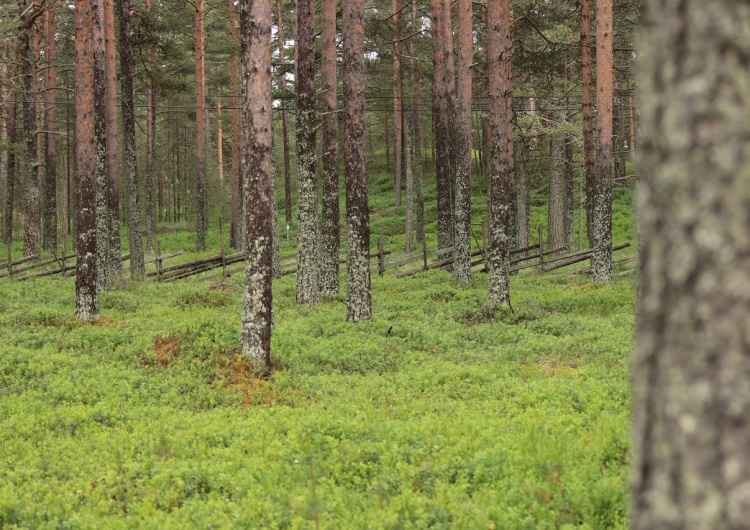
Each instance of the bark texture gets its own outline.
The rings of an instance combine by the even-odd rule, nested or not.
[[[240,249],[240,236],[240,195],[242,189],[240,171],[240,93],[237,82],[239,77],[238,57],[236,53],[232,53],[230,61],[231,125],[231,143],[232,147],[231,170],[231,201],[230,246],[236,249]],[[228,0],[229,23],[230,29],[230,37],[233,43],[237,43],[237,30],[234,0]]]
[[[337,65],[336,34],[336,0],[323,0],[321,11],[321,25],[322,57],[321,61],[323,117],[323,166],[321,240],[321,255],[320,278],[321,292],[325,295],[337,294],[339,290],[339,259],[340,237],[339,208],[339,175],[337,97],[337,80],[336,69]]]
[[[285,211],[285,219],[287,227],[291,227],[292,223],[291,173],[289,137],[288,114],[286,100],[282,98],[281,103],[282,127],[282,143],[284,171]],[[277,0],[278,47],[279,51],[279,58],[281,62],[285,61],[282,5],[281,0]],[[286,91],[286,74],[282,73],[280,81],[280,87],[283,93]]]
[[[597,123],[598,145],[592,221],[594,238],[592,244],[594,251],[591,261],[591,278],[596,283],[608,283],[612,281],[612,181],[613,81],[612,0],[600,0],[597,5]]]
[[[75,153],[78,188],[77,231],[76,306],[76,316],[85,322],[99,319],[99,304],[97,290],[97,263],[96,210],[96,190],[94,128],[94,90],[93,17],[91,0],[75,0],[75,88],[76,132]]]
[[[548,218],[548,249],[562,248],[565,244],[565,195],[565,148],[563,135],[559,134],[555,134],[550,139],[550,149],[551,167],[549,183]]]
[[[512,130],[512,82],[511,71],[512,43],[510,34],[513,18],[510,0],[489,0],[487,8],[489,100],[490,129],[489,168],[490,187],[489,196],[489,288],[488,307],[493,308],[510,303],[510,287],[508,270],[510,214],[511,201],[515,184],[511,146],[513,141],[509,134]]]
[[[206,247],[206,239],[208,227],[208,209],[206,163],[206,143],[205,110],[206,101],[205,92],[205,54],[204,31],[204,15],[203,0],[195,0],[195,50],[196,116],[196,181],[197,185],[196,204],[197,241],[196,246],[198,252],[204,251]]]
[[[148,52],[147,70],[146,91],[146,206],[145,222],[146,226],[146,249],[149,254],[154,254],[154,242],[153,242],[155,230],[154,207],[154,191],[155,179],[154,156],[155,132],[155,101],[151,68],[153,68],[152,53]],[[151,0],[146,0],[145,5],[148,14],[151,10]]]
[[[472,276],[471,265],[471,174],[472,152],[472,112],[471,108],[472,88],[473,40],[473,4],[471,0],[458,0],[458,40],[459,48],[457,66],[458,77],[456,134],[455,197],[454,215],[455,219],[454,261],[453,268],[454,278],[460,282],[469,282]]]
[[[45,56],[45,115],[45,169],[43,185],[43,216],[42,239],[45,249],[56,254],[57,248],[57,206],[56,137],[54,133],[56,126],[56,60],[55,25],[55,13],[54,6],[48,6],[45,10],[45,33],[46,37]]]
[[[399,0],[392,0],[392,20],[394,24],[393,57],[393,88],[394,152],[394,202],[395,206],[400,206],[402,201],[403,159],[403,94],[402,71],[401,48],[401,21]]]
[[[410,42],[410,52],[412,91],[412,109],[410,123],[412,129],[414,154],[413,159],[416,199],[415,211],[416,233],[416,238],[418,245],[424,242],[424,203],[423,180],[423,157],[421,127],[420,71],[417,60],[417,37],[413,37]],[[412,22],[415,28],[421,29],[421,19],[418,9],[418,0],[411,0],[411,10]]]
[[[271,181],[272,177],[271,150],[272,143],[271,62],[271,0],[242,0],[240,6],[241,35],[245,41],[243,59],[243,108],[247,142],[243,149],[245,173],[244,177],[246,232],[247,238],[246,277],[242,311],[242,350],[252,368],[266,374],[270,372],[271,329],[272,323],[272,204]]]
[[[25,137],[27,149],[27,174],[23,180],[25,200],[24,235],[24,256],[38,254],[40,250],[41,233],[40,216],[40,193],[41,177],[39,159],[39,144],[37,140],[37,108],[36,101],[39,95],[37,66],[39,43],[39,37],[35,22],[41,13],[41,6],[37,6],[30,0],[19,0],[19,8],[23,14],[21,18],[21,32],[20,36],[22,53],[21,70],[22,99],[23,103]]]
[[[297,302],[309,307],[314,306],[319,300],[320,295],[317,208],[316,146],[315,100],[314,5],[314,0],[297,0],[297,62],[296,66],[297,130],[298,200],[298,263],[296,293]]]
[[[103,0],[92,0],[92,9],[94,69],[94,131],[96,190],[97,286],[99,291],[108,291],[110,287],[110,280],[107,267],[108,249],[109,243],[107,170],[106,115],[105,75],[104,7]]]
[[[581,25],[582,76],[582,102],[583,124],[583,150],[586,194],[587,234],[589,241],[593,244],[593,222],[594,200],[595,166],[596,162],[594,148],[593,118],[592,103],[592,85],[591,38],[591,0],[582,0],[581,5],[582,20]]]
[[[746,228],[750,223],[750,102],[748,98],[750,81],[748,28],[750,24],[750,4],[731,0],[690,0],[671,2],[647,0],[639,77],[641,99],[640,220],[643,235],[637,345],[633,360],[634,410],[632,473],[632,527],[636,529],[747,529],[750,508],[750,362],[747,324],[750,311],[750,283],[746,274],[750,263],[750,239]]]
[[[345,139],[344,143],[345,155],[347,242],[347,320],[353,322],[372,319],[372,303],[369,259],[370,243],[369,210],[365,152],[364,43],[364,0],[348,0],[343,4],[344,44],[343,77],[344,99]]]
[[[122,108],[125,173],[127,193],[127,219],[129,240],[131,279],[136,280],[142,280],[145,275],[145,267],[141,228],[140,206],[136,155],[133,77],[133,66],[130,19],[131,15],[131,5],[130,0],[120,0],[120,71]]]
[[[108,245],[107,274],[113,280],[122,276],[120,216],[120,187],[119,136],[117,116],[117,109],[118,105],[117,96],[115,28],[114,17],[114,0],[103,0],[104,9],[105,67],[106,129],[108,226],[109,240]]]

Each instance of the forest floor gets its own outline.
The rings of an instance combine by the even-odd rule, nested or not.
[[[528,271],[512,278],[513,311],[486,312],[487,277],[479,272],[468,287],[454,283],[449,272],[433,271],[408,278],[373,277],[373,322],[347,324],[344,290],[311,310],[294,304],[295,275],[274,283],[273,376],[267,381],[253,379],[236,353],[240,330],[241,274],[219,284],[199,278],[168,284],[126,282],[101,297],[103,319],[94,325],[76,321],[74,279],[54,278],[22,283],[0,281],[0,528],[485,528],[489,529],[626,528],[627,522],[628,433],[630,417],[629,359],[634,337],[635,277],[618,277],[611,286],[594,285],[584,276],[566,277],[563,272],[543,275]],[[615,242],[633,238],[631,193],[616,192]],[[397,209],[387,208],[387,198],[373,195],[373,233],[397,234]],[[186,231],[162,233],[164,252],[188,247]],[[546,216],[541,205],[534,210],[535,221]]]

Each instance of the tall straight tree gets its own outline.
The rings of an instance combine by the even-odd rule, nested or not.
[[[242,310],[242,352],[253,369],[266,374],[270,372],[272,309],[272,219],[271,192],[272,164],[271,159],[273,130],[272,124],[271,76],[271,0],[241,0],[240,9],[241,36],[243,40],[243,107],[246,143],[243,147],[244,165],[244,178],[246,233],[247,237],[246,276]]]
[[[420,113],[421,109],[420,89],[421,81],[419,66],[417,60],[417,35],[410,40],[409,46],[410,64],[411,62],[412,101],[410,125],[413,133],[414,164],[416,196],[416,210],[415,214],[416,230],[416,241],[420,244],[424,242],[424,204],[423,181],[423,157]],[[418,8],[418,0],[411,0],[411,17],[414,31],[421,30],[421,19]]]
[[[146,249],[149,254],[153,254],[154,250],[154,245],[153,241],[155,229],[154,202],[155,169],[154,164],[155,132],[155,114],[156,114],[153,84],[153,78],[154,58],[153,53],[150,49],[147,54],[146,67],[147,72],[146,89],[146,207],[145,224],[146,222]],[[151,0],[146,0],[145,5],[147,15],[151,14]]]
[[[556,132],[550,135],[550,161],[551,167],[549,181],[548,216],[548,250],[557,249],[565,246],[565,210],[566,206],[565,195],[565,138],[563,134]],[[565,119],[565,111],[557,111],[554,117],[558,124],[564,125]]]
[[[12,245],[14,201],[16,174],[16,161],[17,159],[15,149],[9,149],[7,152],[7,175],[4,202],[3,223],[3,241],[8,248]],[[10,98],[7,108],[7,139],[10,145],[17,143],[17,129],[18,97]],[[11,78],[16,79],[18,72],[18,65],[20,61],[9,61],[8,68]],[[20,52],[20,42],[16,39],[14,58],[18,59]]]
[[[508,270],[510,215],[510,203],[512,199],[515,182],[511,147],[513,138],[508,136],[512,129],[512,83],[511,68],[512,50],[511,31],[513,16],[510,0],[489,0],[487,6],[489,104],[490,126],[489,172],[490,185],[489,196],[489,290],[488,307],[493,308],[510,303],[510,287]]]
[[[39,49],[39,36],[36,21],[43,12],[41,5],[35,3],[31,0],[18,0],[21,14],[21,40],[22,58],[21,67],[22,95],[27,152],[28,172],[23,180],[25,193],[24,242],[24,255],[28,256],[37,254],[40,250],[40,187],[39,146],[37,138],[37,119],[38,75],[37,68],[38,54],[34,52]]]
[[[197,251],[202,253],[206,248],[206,239],[208,227],[208,208],[206,162],[206,143],[205,110],[206,101],[205,92],[205,48],[204,25],[204,13],[203,0],[195,0],[195,79],[196,89],[195,94],[196,116],[196,178],[197,188],[196,199]]]
[[[317,303],[320,295],[317,208],[315,89],[315,48],[314,39],[315,29],[314,0],[297,0],[296,61],[297,147],[298,185],[298,259],[296,294],[296,302],[311,307]]]
[[[282,98],[281,103],[282,129],[282,143],[284,170],[285,212],[285,218],[287,227],[291,227],[292,221],[291,178],[291,170],[290,157],[288,116],[286,100]],[[277,33],[278,41],[279,59],[283,64],[285,60],[284,45],[282,0],[277,0]],[[283,65],[280,81],[280,87],[282,92],[286,92],[286,70]]]
[[[746,529],[750,510],[750,453],[749,379],[750,365],[747,326],[750,302],[747,273],[750,262],[750,238],[746,229],[750,222],[750,149],[749,52],[750,4],[733,0],[690,0],[675,2],[646,0],[644,31],[639,45],[641,113],[640,166],[641,275],[636,347],[633,360],[634,404],[631,475],[632,529]]]
[[[239,75],[238,58],[237,53],[233,52],[230,58],[231,128],[231,143],[232,147],[231,170],[231,204],[230,245],[236,249],[240,249],[240,235],[242,231],[240,227],[240,196],[242,192],[242,187],[240,173],[240,96],[237,82]],[[230,35],[233,45],[237,46],[237,29],[234,0],[228,0]]]
[[[393,53],[393,105],[394,113],[393,117],[394,123],[394,186],[395,206],[400,206],[402,201],[403,153],[403,94],[401,48],[401,26],[400,22],[401,18],[401,9],[399,5],[399,0],[392,0],[392,19],[394,26]]]
[[[108,226],[109,239],[107,263],[107,273],[110,278],[115,279],[121,277],[122,273],[120,217],[120,177],[119,136],[117,116],[117,110],[118,104],[117,95],[116,60],[116,36],[114,18],[114,0],[104,0],[104,23],[105,57],[104,71],[105,77],[105,98],[106,102],[105,117],[106,126],[107,176]]]
[[[54,4],[48,3],[45,9],[45,92],[44,97],[45,103],[44,124],[45,134],[45,169],[43,185],[43,216],[42,239],[44,248],[55,253],[57,248],[57,206],[56,137],[55,133],[56,123],[56,66],[55,11]]]
[[[435,160],[436,166],[437,200],[437,225],[438,245],[439,249],[449,248],[453,246],[453,203],[452,199],[453,183],[451,167],[451,140],[449,132],[451,125],[448,117],[450,105],[450,82],[453,76],[448,71],[448,64],[453,62],[452,53],[448,53],[446,38],[443,28],[445,24],[444,20],[446,16],[443,0],[431,0],[432,20],[434,91]]]
[[[321,61],[323,117],[323,178],[322,203],[320,284],[322,293],[327,295],[339,293],[339,259],[340,237],[339,210],[339,175],[337,97],[337,79],[336,18],[336,0],[322,0],[321,5],[321,29],[322,51]]]
[[[592,99],[592,72],[591,49],[591,0],[581,0],[581,43],[582,61],[582,103],[583,125],[583,149],[585,180],[587,220],[587,233],[590,243],[594,242],[593,231],[594,195],[596,163],[594,148]]]
[[[133,63],[131,41],[131,0],[120,0],[120,69],[125,172],[127,193],[127,219],[129,238],[131,279],[136,280],[142,280],[145,275],[145,266],[141,230],[138,180],[136,154],[133,76]]]
[[[454,260],[453,268],[454,278],[460,282],[469,282],[472,276],[471,265],[471,175],[472,153],[472,111],[471,107],[472,91],[473,37],[473,2],[469,0],[458,0],[458,52],[457,71],[458,75],[456,135],[455,198],[454,215],[455,219]]]
[[[105,19],[103,0],[92,0],[92,14],[94,65],[94,129],[96,192],[97,279],[97,288],[101,291],[108,291],[110,287],[110,279],[108,273],[107,264],[109,240],[109,228],[107,174],[106,168],[107,160],[106,126],[105,57],[104,23]]]
[[[347,234],[347,320],[353,322],[372,320],[372,306],[371,283],[369,260],[370,244],[369,210],[365,150],[364,45],[364,0],[346,0],[343,6],[343,37],[344,41],[343,74],[345,137],[344,146],[345,154],[346,204]]]
[[[594,235],[593,246],[594,250],[591,261],[591,276],[593,281],[599,283],[608,283],[612,281],[612,161],[613,147],[612,142],[613,120],[613,75],[612,0],[599,0],[597,7],[597,122],[598,144],[593,210],[593,229]]]
[[[93,16],[91,0],[75,0],[75,93],[76,127],[75,156],[78,187],[77,235],[76,298],[76,313],[78,318],[85,321],[99,320],[99,304],[97,286],[96,189],[94,127],[94,93]]]

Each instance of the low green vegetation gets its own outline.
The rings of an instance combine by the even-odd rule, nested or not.
[[[275,282],[274,372],[268,382],[252,378],[237,353],[242,275],[223,281],[196,279],[169,284],[125,284],[102,296],[102,320],[95,325],[78,323],[74,316],[74,280],[58,278],[21,283],[0,279],[0,528],[466,528],[471,529],[626,528],[629,397],[628,363],[634,330],[634,276],[619,277],[609,286],[592,285],[586,277],[528,272],[512,278],[513,310],[486,312],[487,277],[479,272],[468,288],[454,283],[449,272],[434,271],[403,279],[373,277],[374,322],[347,324],[344,292],[311,310],[294,304],[294,275]],[[632,238],[629,191],[616,192],[615,241]],[[159,234],[166,252],[188,247],[185,231]],[[385,201],[373,216],[373,225],[391,226]]]

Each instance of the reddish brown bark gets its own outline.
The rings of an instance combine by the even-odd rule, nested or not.
[[[224,183],[224,172],[223,149],[223,134],[222,111],[220,89],[217,88],[217,163],[219,182]]]
[[[370,243],[369,212],[365,149],[364,46],[364,0],[347,0],[343,5],[344,43],[343,80],[344,88],[345,154],[347,238],[347,320],[353,322],[372,319],[372,307],[371,284],[369,261]]]
[[[107,187],[109,250],[107,262],[108,274],[110,278],[116,278],[122,275],[120,216],[120,174],[119,151],[119,136],[117,114],[118,103],[117,96],[115,25],[114,20],[114,0],[104,0],[105,75],[106,123],[107,177]]]
[[[97,320],[99,316],[99,305],[97,291],[97,263],[96,212],[95,195],[96,191],[94,129],[94,70],[92,12],[92,0],[75,0],[75,94],[76,118],[76,140],[75,145],[77,178],[78,184],[77,237],[76,310],[77,317],[85,321]]]
[[[271,153],[272,149],[271,58],[270,28],[271,24],[271,0],[242,0],[240,14],[241,32],[244,42],[243,64],[244,90],[243,106],[246,144],[243,151],[246,162],[243,166],[245,187],[246,223],[246,276],[242,315],[242,351],[253,369],[268,374],[270,370],[272,307],[272,223],[271,186],[272,172]]]
[[[339,177],[337,95],[337,69],[336,30],[336,0],[323,0],[321,4],[321,25],[322,57],[321,61],[323,117],[323,176],[321,234],[321,293],[326,294],[336,294],[339,290],[339,257],[340,237],[339,214]]]
[[[613,146],[612,142],[613,122],[613,77],[612,0],[600,0],[597,5],[597,118],[598,150],[596,164],[596,175],[594,190],[593,230],[594,234],[591,274],[592,280],[599,283],[609,283],[612,279],[612,199],[611,182]]]

